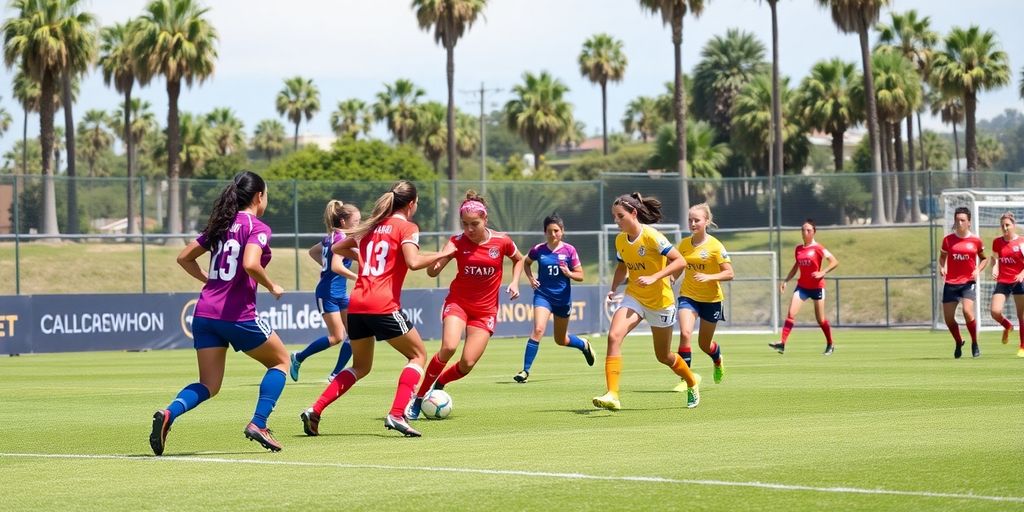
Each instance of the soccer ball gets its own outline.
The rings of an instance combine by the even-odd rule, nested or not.
[[[451,414],[453,406],[452,399],[448,393],[442,390],[431,390],[424,398],[421,407],[421,411],[424,416],[429,419],[442,419],[446,418]]]

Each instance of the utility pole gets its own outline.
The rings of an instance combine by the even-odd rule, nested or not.
[[[499,88],[495,88],[487,89],[482,81],[479,90],[464,90],[459,92],[466,94],[479,95],[480,104],[479,130],[480,134],[480,162],[481,168],[480,172],[481,190],[481,194],[486,194],[486,181],[487,177],[486,160],[486,134],[485,129],[486,117],[485,108],[486,104],[485,97],[488,92],[496,93],[503,90]]]

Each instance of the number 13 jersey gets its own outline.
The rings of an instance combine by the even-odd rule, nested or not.
[[[400,300],[401,290],[408,268],[402,250],[403,244],[410,243],[419,246],[419,231],[417,226],[400,215],[393,215],[380,222],[368,233],[359,240],[359,273],[350,299],[349,314],[389,314],[400,309]]]
[[[255,299],[257,283],[245,270],[242,265],[244,251],[247,245],[254,244],[262,250],[260,265],[265,268],[272,258],[270,245],[271,231],[269,227],[253,215],[245,212],[237,212],[234,222],[224,234],[222,240],[209,241],[203,233],[195,240],[202,246],[210,250],[211,258],[207,281],[202,290],[193,316],[225,321],[236,322],[252,320],[256,318]]]

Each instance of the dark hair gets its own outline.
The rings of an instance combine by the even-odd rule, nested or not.
[[[225,187],[215,202],[206,226],[202,232],[206,239],[207,244],[206,249],[210,249],[216,242],[220,240],[233,223],[238,212],[248,207],[258,193],[266,192],[266,183],[260,176],[250,171],[242,171],[234,176],[231,183]]]
[[[343,232],[358,239],[363,237],[385,218],[397,211],[416,201],[418,193],[414,184],[405,180],[401,180],[392,185],[389,191],[380,196],[375,203],[370,217],[354,228],[345,230]]]
[[[564,232],[564,222],[562,218],[556,213],[558,212],[553,212],[552,214],[546,217],[543,221],[543,228],[545,232],[548,226],[552,224],[557,224]]]
[[[481,203],[485,206],[487,206],[487,203],[484,197],[474,190],[469,188],[466,193],[464,201],[461,203],[464,204],[470,201],[476,201]]]
[[[628,211],[636,212],[639,221],[644,224],[652,224],[656,223],[662,219],[661,207],[662,203],[657,199],[653,197],[643,198],[639,192],[634,192],[630,194],[618,196],[613,202],[613,206],[618,205],[623,207]]]
[[[954,220],[956,216],[957,215],[962,214],[966,215],[968,220],[971,220],[972,215],[970,209],[966,207],[962,206],[961,207],[957,207],[954,211]]]
[[[812,226],[812,230],[816,233],[816,225],[815,221],[811,218],[806,218],[803,224],[808,224]]]

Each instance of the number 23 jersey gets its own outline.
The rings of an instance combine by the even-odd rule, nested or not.
[[[207,239],[205,234],[201,234],[196,240],[200,245],[209,249],[211,253],[211,258],[207,282],[203,287],[193,316],[233,322],[253,320],[256,316],[255,299],[257,283],[242,267],[243,254],[247,245],[255,245],[262,250],[260,265],[265,268],[272,258],[270,245],[271,231],[269,227],[253,215],[245,212],[238,212],[234,222],[223,235],[223,240],[212,242]]]
[[[399,310],[401,291],[408,268],[402,250],[403,244],[410,243],[419,246],[419,233],[418,226],[399,215],[393,215],[380,222],[368,233],[359,240],[359,273],[350,299],[349,314],[389,314]]]

